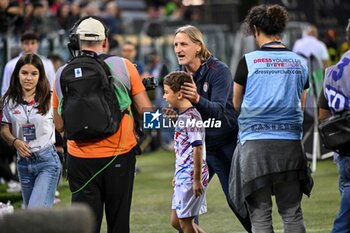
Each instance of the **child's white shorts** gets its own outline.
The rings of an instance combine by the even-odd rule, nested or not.
[[[185,218],[199,215],[207,212],[206,195],[206,187],[204,187],[204,191],[202,195],[196,198],[193,193],[192,185],[193,184],[189,183],[187,184],[175,185],[174,190],[172,201],[172,209],[176,209],[177,217],[180,218]]]

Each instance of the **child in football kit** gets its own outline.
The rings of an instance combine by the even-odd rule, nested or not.
[[[176,162],[173,182],[174,190],[172,201],[171,223],[174,228],[185,233],[190,232],[195,232],[204,233],[204,230],[199,227],[194,221],[194,217],[207,211],[205,194],[209,178],[208,167],[206,163],[205,136],[204,128],[198,126],[197,122],[202,121],[200,113],[195,109],[187,98],[184,98],[180,90],[184,82],[192,82],[192,78],[185,72],[173,72],[164,77],[164,98],[167,102],[170,108],[177,109],[179,113],[175,126],[174,145],[176,157]]]

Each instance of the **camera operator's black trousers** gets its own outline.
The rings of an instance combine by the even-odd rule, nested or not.
[[[100,170],[107,165],[114,157],[102,158],[80,158],[69,155],[67,168],[69,185],[72,192],[72,202],[86,203],[91,207],[96,218],[94,233],[99,233],[103,216],[103,210],[105,206],[106,219],[108,228],[108,233],[126,233],[130,232],[130,210],[131,204],[135,170],[135,156],[133,148],[130,152],[117,156],[114,161],[103,170]],[[79,191],[77,191],[87,183],[87,181],[97,173],[99,174],[94,178],[83,188]]]

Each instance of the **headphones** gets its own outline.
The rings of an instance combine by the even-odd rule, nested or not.
[[[73,51],[80,51],[81,48],[80,43],[80,39],[79,34],[75,33],[77,32],[77,29],[81,22],[85,20],[85,19],[92,18],[99,21],[103,26],[104,28],[105,37],[108,38],[108,28],[101,18],[94,16],[84,16],[74,23],[73,27],[69,30],[69,41],[67,45],[69,50],[73,56]]]

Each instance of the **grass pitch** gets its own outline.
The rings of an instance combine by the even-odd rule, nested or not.
[[[175,160],[173,152],[160,151],[148,153],[137,157],[137,165],[141,171],[135,178],[131,215],[131,233],[170,233],[177,232],[171,227],[169,218],[170,214],[172,191],[171,181],[173,176]],[[307,232],[328,233],[332,230],[333,221],[337,213],[339,206],[338,175],[336,166],[332,160],[317,161],[317,170],[313,175],[315,184],[310,198],[304,195],[302,205]],[[200,217],[200,225],[207,233],[236,233],[245,232],[231,211],[228,206],[217,177],[214,176],[207,191],[207,198],[208,212]],[[70,193],[67,182],[63,178],[59,187],[61,203],[55,206],[70,206]],[[20,208],[20,194],[7,194],[5,186],[0,186],[0,198],[9,199],[15,202],[15,207]],[[275,232],[283,232],[283,227],[279,216],[275,207],[273,213],[273,217]],[[104,221],[101,232],[106,232],[106,225]]]

